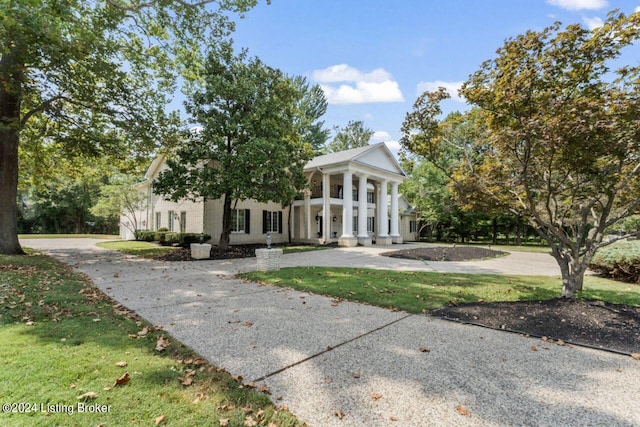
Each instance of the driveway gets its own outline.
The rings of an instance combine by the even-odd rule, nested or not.
[[[413,426],[592,425],[640,426],[640,363],[631,358],[591,349],[552,345],[537,339],[349,302],[336,303],[330,298],[233,279],[234,272],[255,268],[255,260],[210,261],[172,263],[137,259],[95,247],[92,239],[53,239],[49,240],[25,240],[22,244],[41,250],[73,266],[78,271],[88,275],[101,290],[151,322],[162,325],[168,332],[215,364],[249,381],[267,383],[277,404],[286,404],[297,417],[311,426]],[[447,268],[464,268],[477,272],[518,272],[541,269],[548,274],[557,274],[541,254],[515,254],[499,260],[460,264],[405,262],[375,254],[382,249],[352,248],[284,255],[283,266],[306,264],[362,266],[443,271]]]

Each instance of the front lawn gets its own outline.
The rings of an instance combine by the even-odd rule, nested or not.
[[[108,242],[101,242],[97,243],[97,246],[107,249],[115,250],[127,254],[152,259],[172,252],[178,249],[178,248],[171,246],[162,246],[156,243],[141,241],[110,241]]]
[[[276,408],[267,395],[259,393],[209,364],[161,329],[148,323],[104,295],[83,276],[72,272],[70,268],[43,255],[31,253],[27,256],[0,256],[0,395],[5,406],[0,414],[0,426],[52,426],[73,425],[84,426],[167,425],[176,426],[227,425],[232,426],[255,425],[297,426],[302,425],[289,412]]]
[[[270,272],[255,272],[240,274],[241,277],[274,285],[331,296],[347,300],[362,302],[382,307],[397,309],[417,313],[444,306],[449,303],[459,304],[484,301],[488,302],[534,300],[543,300],[559,297],[561,292],[560,277],[491,275],[485,274],[454,274],[326,267],[293,267]],[[640,285],[623,284],[599,277],[587,276],[581,298],[594,299],[615,303],[640,306]]]

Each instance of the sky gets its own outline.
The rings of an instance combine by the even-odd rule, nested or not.
[[[384,141],[396,153],[402,121],[416,99],[424,90],[433,90],[439,86],[447,88],[453,97],[442,105],[445,113],[469,108],[457,95],[457,88],[486,60],[494,58],[496,50],[508,39],[530,30],[541,30],[559,20],[564,25],[579,23],[592,28],[602,23],[610,10],[617,9],[628,14],[640,9],[640,0],[339,0],[272,0],[269,6],[263,1],[238,21],[233,38],[237,49],[247,48],[250,55],[259,57],[263,62],[288,74],[305,76],[310,82],[321,86],[329,103],[327,114],[323,118],[326,128],[342,127],[352,120],[360,120],[375,132],[371,143]]]

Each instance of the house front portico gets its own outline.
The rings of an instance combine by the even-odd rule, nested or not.
[[[304,168],[309,180],[310,191],[305,192],[302,200],[296,200],[292,207],[292,227],[294,239],[314,242],[324,244],[337,243],[342,246],[370,245],[374,242],[380,245],[386,245],[403,242],[399,230],[398,185],[405,179],[406,175],[384,143],[373,145],[317,157]],[[391,197],[388,201],[388,187],[391,191]]]

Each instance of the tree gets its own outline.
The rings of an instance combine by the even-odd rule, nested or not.
[[[145,208],[147,201],[147,195],[136,188],[136,180],[129,176],[118,174],[113,176],[108,184],[102,186],[100,190],[100,196],[91,208],[91,213],[96,216],[108,219],[116,219],[123,226],[132,232],[132,235],[136,235],[138,230],[142,228],[138,222],[139,217],[138,212]],[[121,216],[124,217],[124,221],[120,222]]]
[[[324,121],[319,120],[327,111],[328,103],[322,90],[319,85],[310,86],[305,77],[295,75],[292,79],[294,84],[303,95],[298,102],[298,107],[299,113],[295,117],[295,125],[304,142],[309,143],[316,153],[320,153],[323,149],[329,136],[329,129],[323,129]]]
[[[345,127],[341,129],[337,128],[337,133],[332,141],[327,146],[327,151],[331,153],[369,145],[370,140],[374,133],[374,131],[366,127],[362,121],[349,121]]]
[[[481,143],[475,158],[468,156],[457,174],[458,182],[473,188],[479,198],[485,198],[527,220],[549,245],[562,273],[562,296],[572,298],[582,289],[584,273],[596,250],[613,242],[602,240],[606,229],[638,212],[640,207],[640,126],[640,70],[638,66],[623,66],[610,71],[624,49],[640,38],[640,12],[628,16],[611,13],[602,27],[591,31],[579,25],[572,25],[561,31],[559,23],[540,32],[533,31],[506,41],[495,59],[488,61],[462,86],[462,95],[487,113],[487,140]],[[431,127],[421,140],[424,144],[411,147],[427,153],[437,150],[441,140],[438,128]]]
[[[171,139],[166,129],[171,120],[165,115],[166,95],[175,89],[176,69],[189,80],[192,71],[199,69],[201,46],[226,35],[233,28],[226,11],[244,12],[258,0],[233,0],[218,2],[213,0],[141,1],[107,0],[86,1],[22,0],[0,0],[0,194],[4,195],[0,208],[0,254],[22,253],[17,237],[18,150],[20,146],[58,145],[68,156],[81,155],[96,156],[110,154],[121,157],[146,153],[154,149],[157,141]]]
[[[280,71],[266,66],[258,58],[248,59],[245,51],[236,57],[230,49],[224,52],[210,52],[205,68],[202,88],[194,92],[186,104],[186,110],[203,129],[190,140],[181,144],[167,160],[168,170],[161,173],[154,183],[154,190],[175,201],[186,198],[193,200],[222,198],[224,203],[223,224],[219,245],[223,249],[228,248],[231,229],[232,205],[237,200],[254,199],[260,202],[276,201],[284,206],[290,203],[306,184],[304,165],[314,156],[311,146],[303,141],[295,125],[300,101],[304,96],[297,85]]]

